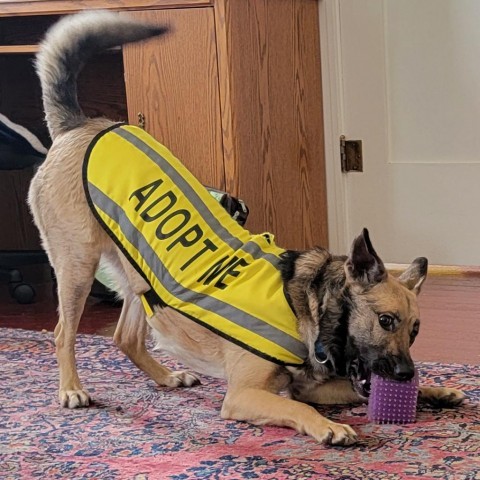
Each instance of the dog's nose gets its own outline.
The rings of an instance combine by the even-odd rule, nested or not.
[[[394,376],[396,380],[403,381],[407,381],[413,378],[415,374],[414,367],[413,363],[407,362],[400,362],[395,365],[394,372]]]

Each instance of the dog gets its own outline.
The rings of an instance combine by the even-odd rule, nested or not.
[[[408,380],[414,376],[414,365],[409,351],[418,333],[420,325],[417,297],[427,274],[428,261],[419,257],[397,278],[388,273],[365,230],[354,240],[349,255],[335,256],[322,247],[302,251],[283,251],[275,275],[280,279],[280,290],[294,313],[298,336],[306,353],[302,364],[290,365],[272,361],[192,320],[176,310],[155,304],[152,314],[147,317],[140,298],[153,288],[103,228],[87,203],[82,177],[84,157],[94,138],[101,132],[113,128],[114,122],[104,118],[86,119],[78,103],[76,92],[76,78],[83,64],[97,51],[167,33],[169,27],[144,24],[124,16],[99,11],[82,13],[63,18],[47,32],[36,59],[36,67],[41,83],[46,120],[53,142],[46,159],[32,179],[28,200],[35,222],[58,281],[59,319],[54,333],[59,370],[59,401],[62,406],[72,408],[88,406],[92,401],[78,378],[74,349],[77,327],[97,269],[100,265],[109,269],[123,306],[113,340],[135,365],[162,387],[190,387],[199,383],[198,375],[188,372],[174,372],[159,364],[147,351],[145,340],[150,324],[159,346],[196,371],[227,379],[227,390],[221,410],[221,417],[263,425],[267,424],[289,427],[329,445],[353,445],[358,436],[350,426],[336,423],[320,415],[313,404],[352,404],[364,402],[368,399],[370,372],[398,380]],[[420,397],[439,406],[451,407],[460,404],[464,397],[463,392],[448,388],[420,387]],[[273,302],[261,306],[267,311],[274,307]]]

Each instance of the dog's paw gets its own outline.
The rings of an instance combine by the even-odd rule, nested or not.
[[[464,400],[466,398],[464,393],[456,389],[440,387],[420,387],[419,394],[419,399],[424,401],[435,407],[442,408],[452,408],[461,404]]]
[[[171,387],[191,387],[197,385],[201,383],[199,378],[194,374],[190,372],[185,372],[179,371],[181,372],[173,372],[169,374],[166,380],[165,385]]]
[[[356,432],[348,425],[336,423],[328,421],[329,422],[322,422],[322,425],[317,428],[311,429],[309,433],[317,440],[322,443],[332,445],[348,446],[356,443],[358,439]]]
[[[80,389],[78,390],[59,390],[59,401],[61,406],[67,408],[73,409],[75,408],[86,407],[90,405],[91,401],[90,397],[86,391]]]

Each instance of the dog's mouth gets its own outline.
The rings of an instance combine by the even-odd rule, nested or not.
[[[349,366],[348,375],[355,392],[363,398],[367,400],[370,394],[371,382],[371,371],[368,367],[360,358],[357,358],[351,362]]]

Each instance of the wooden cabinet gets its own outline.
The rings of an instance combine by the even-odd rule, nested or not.
[[[93,59],[79,80],[80,100],[88,113],[100,114],[118,119],[128,111],[128,121],[137,125],[139,113],[145,117],[145,128],[182,160],[204,184],[223,189],[244,199],[250,207],[250,216],[246,226],[253,232],[269,231],[275,234],[278,245],[300,249],[316,245],[327,246],[327,222],[318,18],[317,0],[156,0],[137,0],[117,2],[90,0],[66,2],[59,0],[25,2],[16,0],[0,3],[0,32],[5,21],[21,24],[23,31],[32,31],[31,24],[41,33],[43,17],[45,28],[60,14],[85,8],[113,8],[149,22],[166,23],[172,26],[172,33],[162,38],[124,47],[123,51],[104,55],[103,60]],[[41,113],[36,104],[22,112],[15,108],[17,117],[12,120],[21,122],[23,116],[43,138],[45,134]],[[31,34],[23,43],[33,51],[36,40]],[[11,35],[19,51],[23,44],[16,35]],[[25,65],[30,65],[31,54],[23,54]],[[0,63],[7,55],[0,45]],[[38,94],[37,84],[31,90]],[[13,88],[12,96],[20,94]]]
[[[131,44],[124,47],[123,52],[126,90],[130,123],[137,123],[139,113],[145,116],[145,129],[165,145],[186,164],[195,176],[206,185],[225,188],[222,135],[214,22],[213,8],[182,9],[136,12],[132,15],[143,21],[171,26],[173,32],[164,37],[139,44]]]

